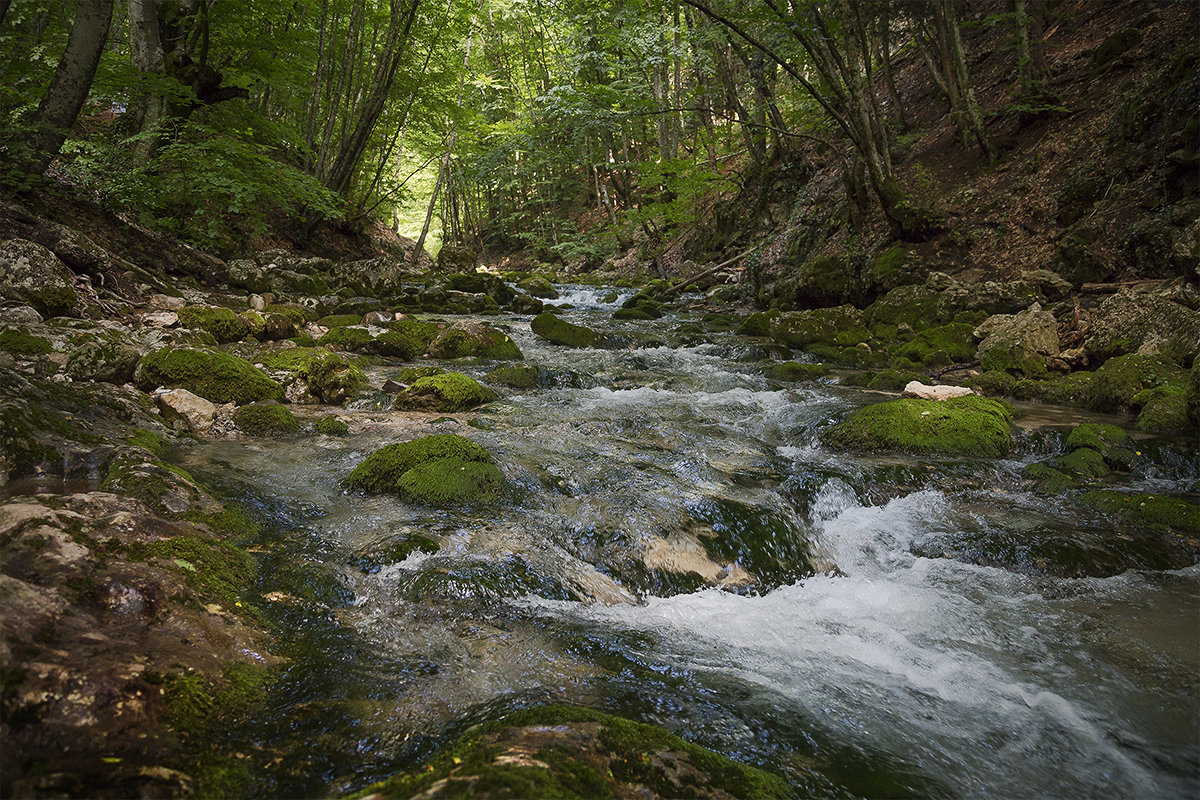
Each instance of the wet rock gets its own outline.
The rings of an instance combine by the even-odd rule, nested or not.
[[[545,797],[642,797],[652,800],[671,797],[723,798],[781,798],[793,796],[795,788],[778,776],[731,760],[681,739],[660,728],[580,708],[548,706],[519,711],[469,732],[428,767],[395,776],[363,791],[366,798],[407,797],[433,798],[502,796]],[[812,786],[824,785],[827,780],[812,773]]]
[[[177,312],[181,324],[190,329],[204,331],[211,334],[219,343],[239,341],[249,334],[249,328],[245,321],[228,308],[217,306],[186,306]]]
[[[338,405],[343,404],[357,396],[367,382],[366,376],[361,370],[339,355],[320,348],[305,348],[297,347],[277,351],[265,357],[264,362],[268,369],[282,372],[285,391],[289,401],[301,404],[316,402]]]
[[[523,294],[517,294],[509,304],[513,312],[519,314],[528,314],[537,315],[542,313],[545,308],[545,304],[540,300],[531,296]]]
[[[74,287],[74,276],[54,253],[42,246],[23,239],[10,239],[0,243],[0,297],[30,305],[47,318],[69,315],[79,302],[79,296]]]
[[[445,273],[474,273],[476,265],[476,255],[473,249],[454,245],[444,245],[439,251],[436,259],[437,271]]]
[[[1047,368],[1047,360],[1060,354],[1056,318],[1036,303],[1027,309],[1014,315],[994,315],[983,322],[975,331],[975,337],[983,339],[975,354],[983,370],[1000,370],[1029,377],[1039,377],[1045,375]]]
[[[1187,307],[1149,292],[1139,292],[1125,288],[1105,300],[1092,315],[1089,335],[1085,343],[1087,354],[1096,364],[1112,357],[1133,353],[1144,355],[1160,355],[1170,360],[1190,364],[1200,352],[1200,313]]]
[[[790,361],[771,366],[767,371],[767,376],[775,380],[791,382],[811,381],[823,377],[829,373],[829,367],[822,363],[805,363]]]
[[[575,325],[560,319],[554,314],[545,312],[535,317],[531,324],[532,331],[540,337],[554,344],[570,347],[590,347],[598,340],[596,332],[586,327]]]
[[[815,344],[852,346],[871,338],[865,327],[863,313],[849,304],[836,307],[781,314],[770,322],[770,336],[774,341],[791,348],[800,348]]]
[[[915,398],[934,401],[943,401],[958,397],[973,395],[973,391],[967,387],[942,385],[928,385],[914,380],[905,385],[902,394],[902,398]]]
[[[853,450],[893,450],[917,453],[937,453],[951,455],[997,457],[1005,455],[1011,447],[1011,409],[1007,404],[993,399],[971,396],[939,401],[904,399],[880,403],[857,409],[822,435],[822,441],[835,448]]]
[[[269,402],[261,402],[242,406],[235,410],[232,416],[233,423],[240,431],[255,436],[277,436],[296,433],[301,429],[299,421],[286,406]]]
[[[154,395],[156,403],[161,411],[165,420],[170,424],[180,423],[189,431],[200,434],[207,432],[212,426],[217,414],[217,405],[185,389],[176,389],[156,391]]]

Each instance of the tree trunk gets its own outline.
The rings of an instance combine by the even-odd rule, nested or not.
[[[948,84],[951,90],[951,100],[964,142],[968,135],[974,136],[990,164],[996,161],[995,149],[983,123],[982,114],[971,86],[957,18],[952,0],[941,0],[933,5],[935,25],[939,34],[939,46],[942,51]]]
[[[113,0],[78,0],[75,16],[66,47],[47,88],[32,119],[34,132],[31,139],[31,157],[27,171],[31,174],[41,175],[58,154],[88,95],[105,43],[112,18]]]

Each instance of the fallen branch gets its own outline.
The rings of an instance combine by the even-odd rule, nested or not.
[[[755,250],[757,246],[744,252],[713,267],[703,271],[692,277],[684,281],[667,288],[658,293],[658,298],[664,298],[679,291],[691,284],[716,272],[744,258]]]

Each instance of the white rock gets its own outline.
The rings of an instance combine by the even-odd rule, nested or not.
[[[164,294],[153,294],[150,299],[151,305],[160,309],[173,311],[182,308],[186,305],[186,301],[182,298],[169,296]]]
[[[163,417],[169,422],[182,421],[191,432],[203,433],[209,430],[212,426],[218,410],[215,404],[184,389],[168,389],[160,388],[153,393]]]
[[[924,384],[918,381],[911,381],[905,387],[902,394],[903,398],[915,398],[939,401],[975,394],[970,388],[958,386],[939,385],[933,386]]]
[[[144,314],[141,318],[142,323],[148,327],[165,328],[170,328],[179,324],[179,317],[174,311],[156,311]]]
[[[24,324],[40,324],[43,320],[42,316],[33,308],[28,306],[17,306],[0,309],[0,322],[11,323],[19,325]]]
[[[251,294],[249,298],[249,304],[250,308],[261,313],[265,308],[267,302],[263,296],[259,294]]]

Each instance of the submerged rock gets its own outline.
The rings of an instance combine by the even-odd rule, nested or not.
[[[374,452],[356,467],[343,481],[345,488],[373,493],[394,493],[411,502],[435,505],[447,505],[463,503],[491,503],[500,499],[508,492],[508,484],[487,450],[466,438],[453,434],[438,434],[386,446]]]
[[[971,396],[939,401],[904,399],[875,404],[855,410],[841,422],[826,431],[821,438],[825,443],[836,448],[854,450],[894,450],[917,453],[933,453],[968,456],[1001,457],[1010,450],[1012,407],[995,399]]]
[[[782,798],[795,796],[798,789],[777,775],[740,763],[675,736],[661,728],[581,708],[546,706],[522,710],[472,730],[425,768],[394,776],[351,796],[357,798],[449,798],[453,797],[590,798],[610,797],[669,798]],[[800,789],[832,789],[824,777],[802,770],[809,779]]]

